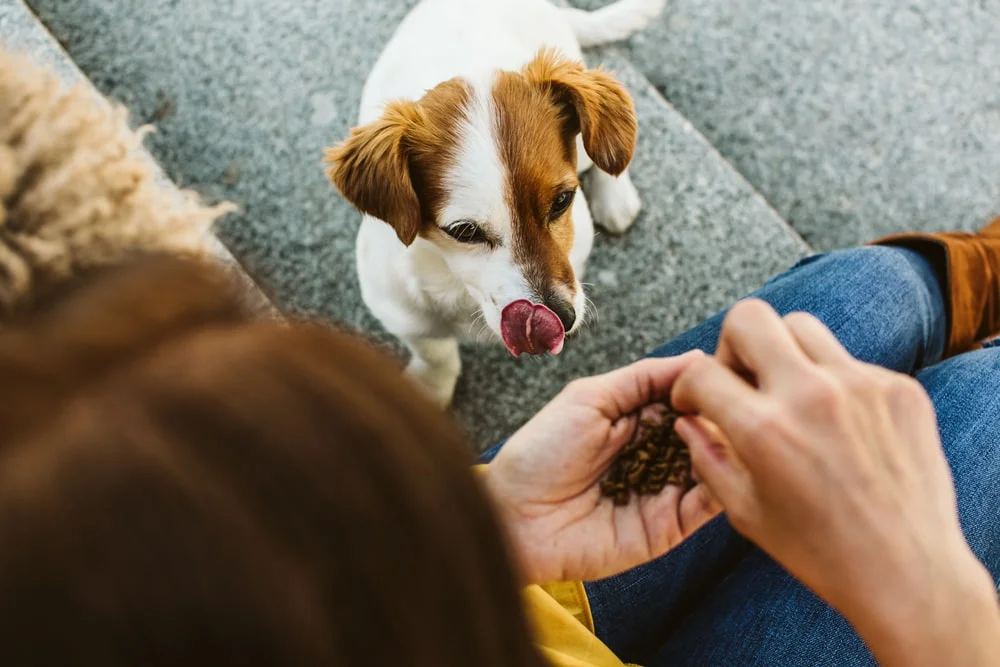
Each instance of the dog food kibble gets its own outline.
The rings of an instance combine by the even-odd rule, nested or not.
[[[612,498],[616,505],[627,505],[632,494],[649,495],[658,493],[667,485],[675,485],[689,490],[694,484],[691,474],[690,454],[686,444],[674,431],[674,424],[680,415],[665,405],[663,410],[654,418],[642,417],[633,440],[624,446],[612,464],[605,479],[600,482],[600,490],[604,496]]]

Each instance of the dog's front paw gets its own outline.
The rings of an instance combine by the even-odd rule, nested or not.
[[[595,168],[592,172],[588,197],[591,213],[596,224],[613,234],[622,234],[630,228],[641,210],[642,206],[640,195],[631,180],[627,172],[616,178]]]
[[[411,362],[407,368],[407,372],[429,396],[436,403],[443,408],[447,408],[451,404],[458,378],[460,374],[460,370],[443,367],[432,367],[422,363]]]
[[[412,357],[406,369],[407,374],[417,382],[437,404],[444,408],[451,404],[458,378],[461,373],[461,362],[457,341],[451,340],[431,341],[424,339],[411,346]]]

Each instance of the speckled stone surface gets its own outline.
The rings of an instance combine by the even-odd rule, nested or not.
[[[156,121],[160,131],[149,140],[153,153],[174,179],[209,196],[235,200],[244,211],[224,221],[221,237],[288,309],[341,322],[382,336],[360,300],[352,257],[358,216],[323,179],[322,148],[344,136],[353,122],[364,77],[411,1],[369,3],[338,0],[233,0],[223,3],[183,1],[31,0],[34,7],[101,91],[130,105],[140,122]],[[464,350],[465,371],[458,389],[455,408],[478,445],[488,445],[515,429],[570,379],[621,365],[730,302],[799,258],[807,250],[761,198],[628,63],[613,51],[594,56],[618,71],[636,97],[641,135],[632,174],[646,205],[637,225],[623,239],[598,238],[587,278],[600,319],[570,342],[559,358],[513,360],[501,347],[471,347]]]
[[[21,0],[0,0],[0,46],[6,50],[28,55],[53,70],[65,81],[71,83],[79,82],[84,77],[36,17]]]
[[[53,72],[68,85],[82,84],[90,88],[90,82],[28,6],[21,0],[0,0],[0,47],[13,52],[27,55]],[[259,294],[258,287],[237,263],[225,245],[213,239],[219,258],[233,267],[246,281],[247,287]],[[140,154],[149,160],[154,170],[154,178],[164,187],[181,196],[174,183],[170,181],[144,148],[139,148]],[[270,313],[275,314],[272,305],[265,299],[260,302],[260,306]],[[105,103],[98,91],[94,90],[95,99],[101,104]]]
[[[906,3],[847,0],[671,0],[661,22],[631,39],[629,57],[679,111],[693,123],[815,248],[826,249],[857,244],[888,233],[916,229],[977,228],[1000,210],[1000,3],[993,0],[912,0]],[[572,0],[575,5],[591,7],[607,4],[608,0]]]

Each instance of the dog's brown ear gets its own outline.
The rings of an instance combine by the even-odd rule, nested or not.
[[[391,102],[379,120],[352,130],[349,137],[342,143],[326,151],[327,175],[343,196],[362,212],[384,221],[394,228],[400,240],[408,246],[414,241],[423,226],[420,203],[411,179],[405,138],[408,130],[417,115],[416,105],[410,101]]]
[[[632,158],[635,148],[637,133],[637,123],[633,101],[621,83],[603,69],[586,69],[582,63],[567,59],[551,49],[543,49],[521,72],[531,82],[547,89],[574,117],[588,155],[601,170],[616,176],[625,170]]]

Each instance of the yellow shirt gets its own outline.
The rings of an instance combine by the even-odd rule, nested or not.
[[[627,665],[617,658],[608,647],[596,637],[592,615],[582,582],[575,581],[529,586],[522,593],[529,622],[533,627],[536,643],[542,654],[553,667],[639,667],[634,665]],[[480,475],[485,469],[485,465],[480,464],[472,468]]]
[[[536,642],[542,654],[553,667],[627,667],[614,653],[596,637],[590,609],[582,582],[564,582],[541,586],[533,585],[524,589],[523,595],[529,620],[534,629]]]

